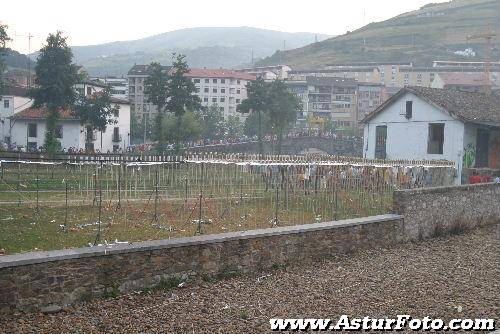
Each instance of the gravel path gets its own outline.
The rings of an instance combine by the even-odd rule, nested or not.
[[[55,315],[32,314],[28,315],[16,314],[0,318],[0,333],[7,333],[242,333],[258,333],[269,332],[269,317],[296,318],[321,317],[334,319],[341,314],[378,317],[408,314],[414,317],[455,318],[494,318],[498,321],[500,314],[500,224],[462,235],[431,240],[416,244],[405,244],[394,248],[368,251],[317,263],[301,264],[254,275],[230,278],[211,283],[200,280],[174,290],[122,296],[116,299],[98,300],[79,305]]]

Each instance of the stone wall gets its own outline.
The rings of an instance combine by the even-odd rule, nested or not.
[[[500,222],[500,184],[488,184],[464,185],[394,191],[393,210],[404,217],[404,229],[405,239],[412,241],[439,235],[457,232],[478,226]]]
[[[258,271],[276,265],[330,257],[334,255],[383,246],[389,246],[402,241],[402,217],[395,215],[385,215],[359,219],[286,227],[176,239],[145,242],[128,245],[119,245],[111,248],[97,247],[21,254],[0,257],[0,311],[8,311],[15,308],[28,311],[46,307],[58,308],[79,301],[105,295],[108,292],[127,292],[153,286],[162,280],[174,277],[184,279],[192,275]]]

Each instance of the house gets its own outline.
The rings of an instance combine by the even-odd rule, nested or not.
[[[11,143],[11,138],[10,117],[16,113],[30,107],[33,101],[28,95],[25,87],[11,85],[7,85],[5,89],[4,95],[0,96],[0,144],[6,144],[0,147],[7,148]]]
[[[130,104],[126,101],[112,98],[112,103],[120,107],[118,113],[112,117],[114,124],[109,124],[104,131],[94,131],[81,124],[80,120],[76,117],[71,110],[64,110],[60,112],[60,117],[58,126],[57,135],[63,149],[67,151],[72,150],[77,151],[81,150],[105,152],[117,152],[125,150],[130,144]],[[11,137],[11,141],[13,145],[26,147],[28,151],[35,151],[42,147],[44,142],[46,129],[46,123],[48,112],[46,108],[42,107],[38,108],[30,107],[14,114],[10,117]]]
[[[364,141],[363,156],[367,158],[388,159],[443,159],[456,162],[458,172],[456,182],[458,184],[467,179],[469,174],[473,172],[489,173],[497,175],[500,171],[500,93],[490,94],[465,92],[454,89],[441,89],[418,87],[406,87],[390,98],[363,120],[364,126]]]

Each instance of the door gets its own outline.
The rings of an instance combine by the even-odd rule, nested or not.
[[[488,158],[489,154],[489,150],[490,132],[487,130],[481,129],[477,129],[476,146],[476,158],[475,167],[479,168],[484,167],[488,167],[489,163],[489,159]]]
[[[376,133],[375,154],[375,158],[378,159],[386,159],[386,152],[387,130],[387,126],[376,126]]]

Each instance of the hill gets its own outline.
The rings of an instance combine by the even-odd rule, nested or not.
[[[291,33],[247,27],[234,27],[230,28],[218,27],[214,28],[192,28],[173,31],[137,40],[115,42],[97,45],[72,47],[75,62],[84,66],[90,75],[124,75],[136,63],[149,63],[153,61],[158,61],[164,64],[170,63],[172,52],[185,53],[191,67],[208,67],[213,68],[226,67],[233,67],[251,63],[253,50],[254,60],[273,54],[277,50],[282,49],[284,41],[286,41],[286,48],[297,48],[314,42],[316,37],[315,33]],[[331,36],[323,35],[317,35],[318,40],[323,40]]]
[[[277,52],[271,56],[260,61],[259,65],[268,65],[280,63],[285,63],[296,69],[303,69],[323,66],[330,63],[347,62],[382,61],[412,61],[419,65],[428,65],[433,60],[455,60],[478,61],[484,60],[484,40],[475,40],[467,41],[467,36],[477,33],[492,30],[497,32],[494,42],[493,55],[495,60],[500,58],[499,44],[500,40],[500,0],[455,0],[446,3],[434,4],[429,4],[417,10],[403,14],[382,22],[371,23],[355,31],[296,49],[283,52]],[[475,52],[475,56],[465,56],[454,53],[471,47]]]
[[[30,67],[33,72],[36,64],[33,60],[29,60],[27,56],[9,48],[7,48],[4,52],[4,58],[7,69],[15,69],[26,70]]]

